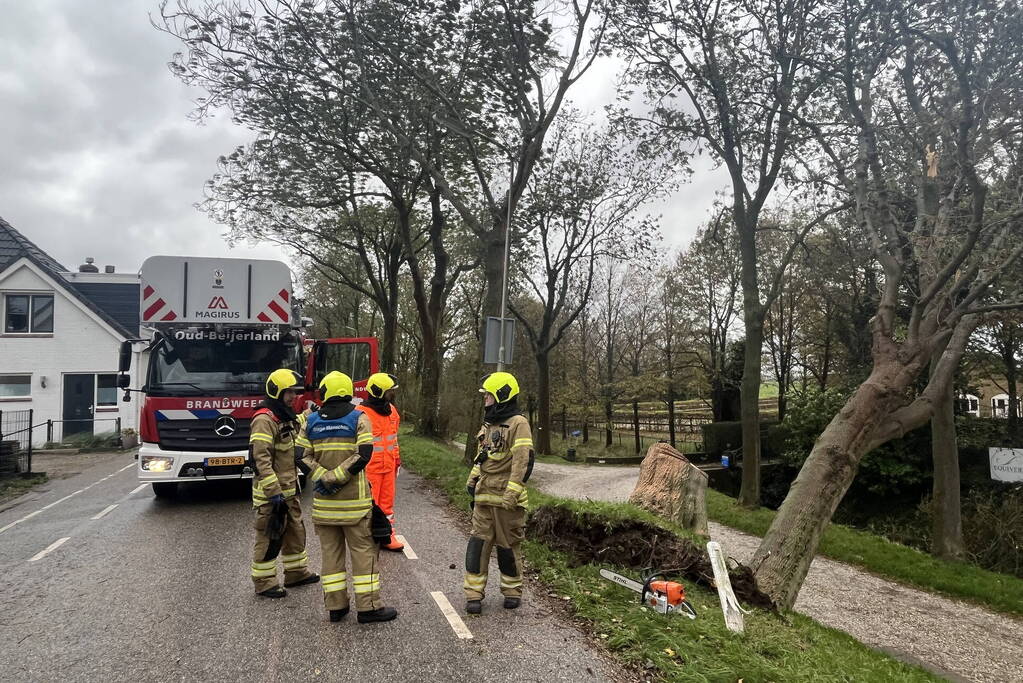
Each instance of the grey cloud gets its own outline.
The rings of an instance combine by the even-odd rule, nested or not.
[[[70,268],[89,255],[127,271],[137,269],[144,257],[156,253],[191,254],[229,254],[268,258],[287,258],[278,247],[267,245],[230,249],[222,237],[223,227],[214,224],[192,206],[202,198],[203,183],[215,170],[215,159],[251,137],[223,115],[200,126],[186,118],[200,94],[173,78],[165,65],[181,44],[151,26],[148,14],[158,12],[157,4],[126,0],[42,0],[7,4],[0,30],[0,215]],[[683,244],[706,215],[721,174],[701,170],[669,200],[649,209],[661,215],[666,246]],[[614,97],[616,64],[599,63],[576,88],[578,107],[596,111]]]

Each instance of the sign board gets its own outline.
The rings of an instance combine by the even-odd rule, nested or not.
[[[990,472],[992,480],[1008,482],[1023,482],[1023,449],[996,448],[992,447],[989,451]]]
[[[514,354],[515,322],[514,318],[505,318],[505,329],[504,358],[500,360],[500,338],[501,318],[488,316],[487,320],[485,340],[484,359],[484,364],[496,364],[502,361],[506,364],[511,364]]]
[[[223,258],[154,256],[144,262],[141,269],[141,320],[143,325],[223,323],[233,325],[287,325],[292,323],[292,285],[290,268],[278,261]]]

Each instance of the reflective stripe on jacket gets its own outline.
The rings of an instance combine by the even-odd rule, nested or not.
[[[525,482],[533,455],[533,448],[530,425],[523,415],[515,415],[496,425],[484,424],[477,435],[477,441],[480,449],[478,453],[487,452],[486,459],[474,466],[467,484],[475,487],[475,505],[503,506],[506,496],[515,498],[517,507],[528,507],[528,495],[525,488]]]
[[[252,503],[255,508],[267,504],[274,495],[282,494],[286,499],[296,495],[298,475],[294,460],[295,434],[297,426],[290,422],[279,422],[271,411],[257,411],[251,420],[249,441],[250,455],[255,471],[252,482]]]
[[[310,478],[314,483],[322,478],[325,483],[340,487],[333,495],[314,494],[311,516],[315,524],[351,526],[371,513],[373,500],[364,469],[352,477],[347,470],[358,458],[357,450],[358,446],[372,443],[372,431],[368,418],[361,412],[352,410],[347,416],[330,420],[325,419],[318,413],[311,414],[298,438],[298,445],[305,448],[303,460],[310,469]]]

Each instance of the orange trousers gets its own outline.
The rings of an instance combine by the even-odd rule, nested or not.
[[[392,525],[391,545],[399,544],[395,537],[394,510],[395,491],[397,471],[397,463],[392,455],[385,453],[376,453],[365,469],[366,477],[370,484],[374,502],[388,518]]]

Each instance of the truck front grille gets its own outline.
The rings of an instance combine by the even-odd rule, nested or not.
[[[248,450],[250,419],[237,419],[234,433],[227,436],[221,436],[214,432],[214,420],[201,419],[189,420],[165,420],[157,422],[161,449],[188,451],[221,452]]]

